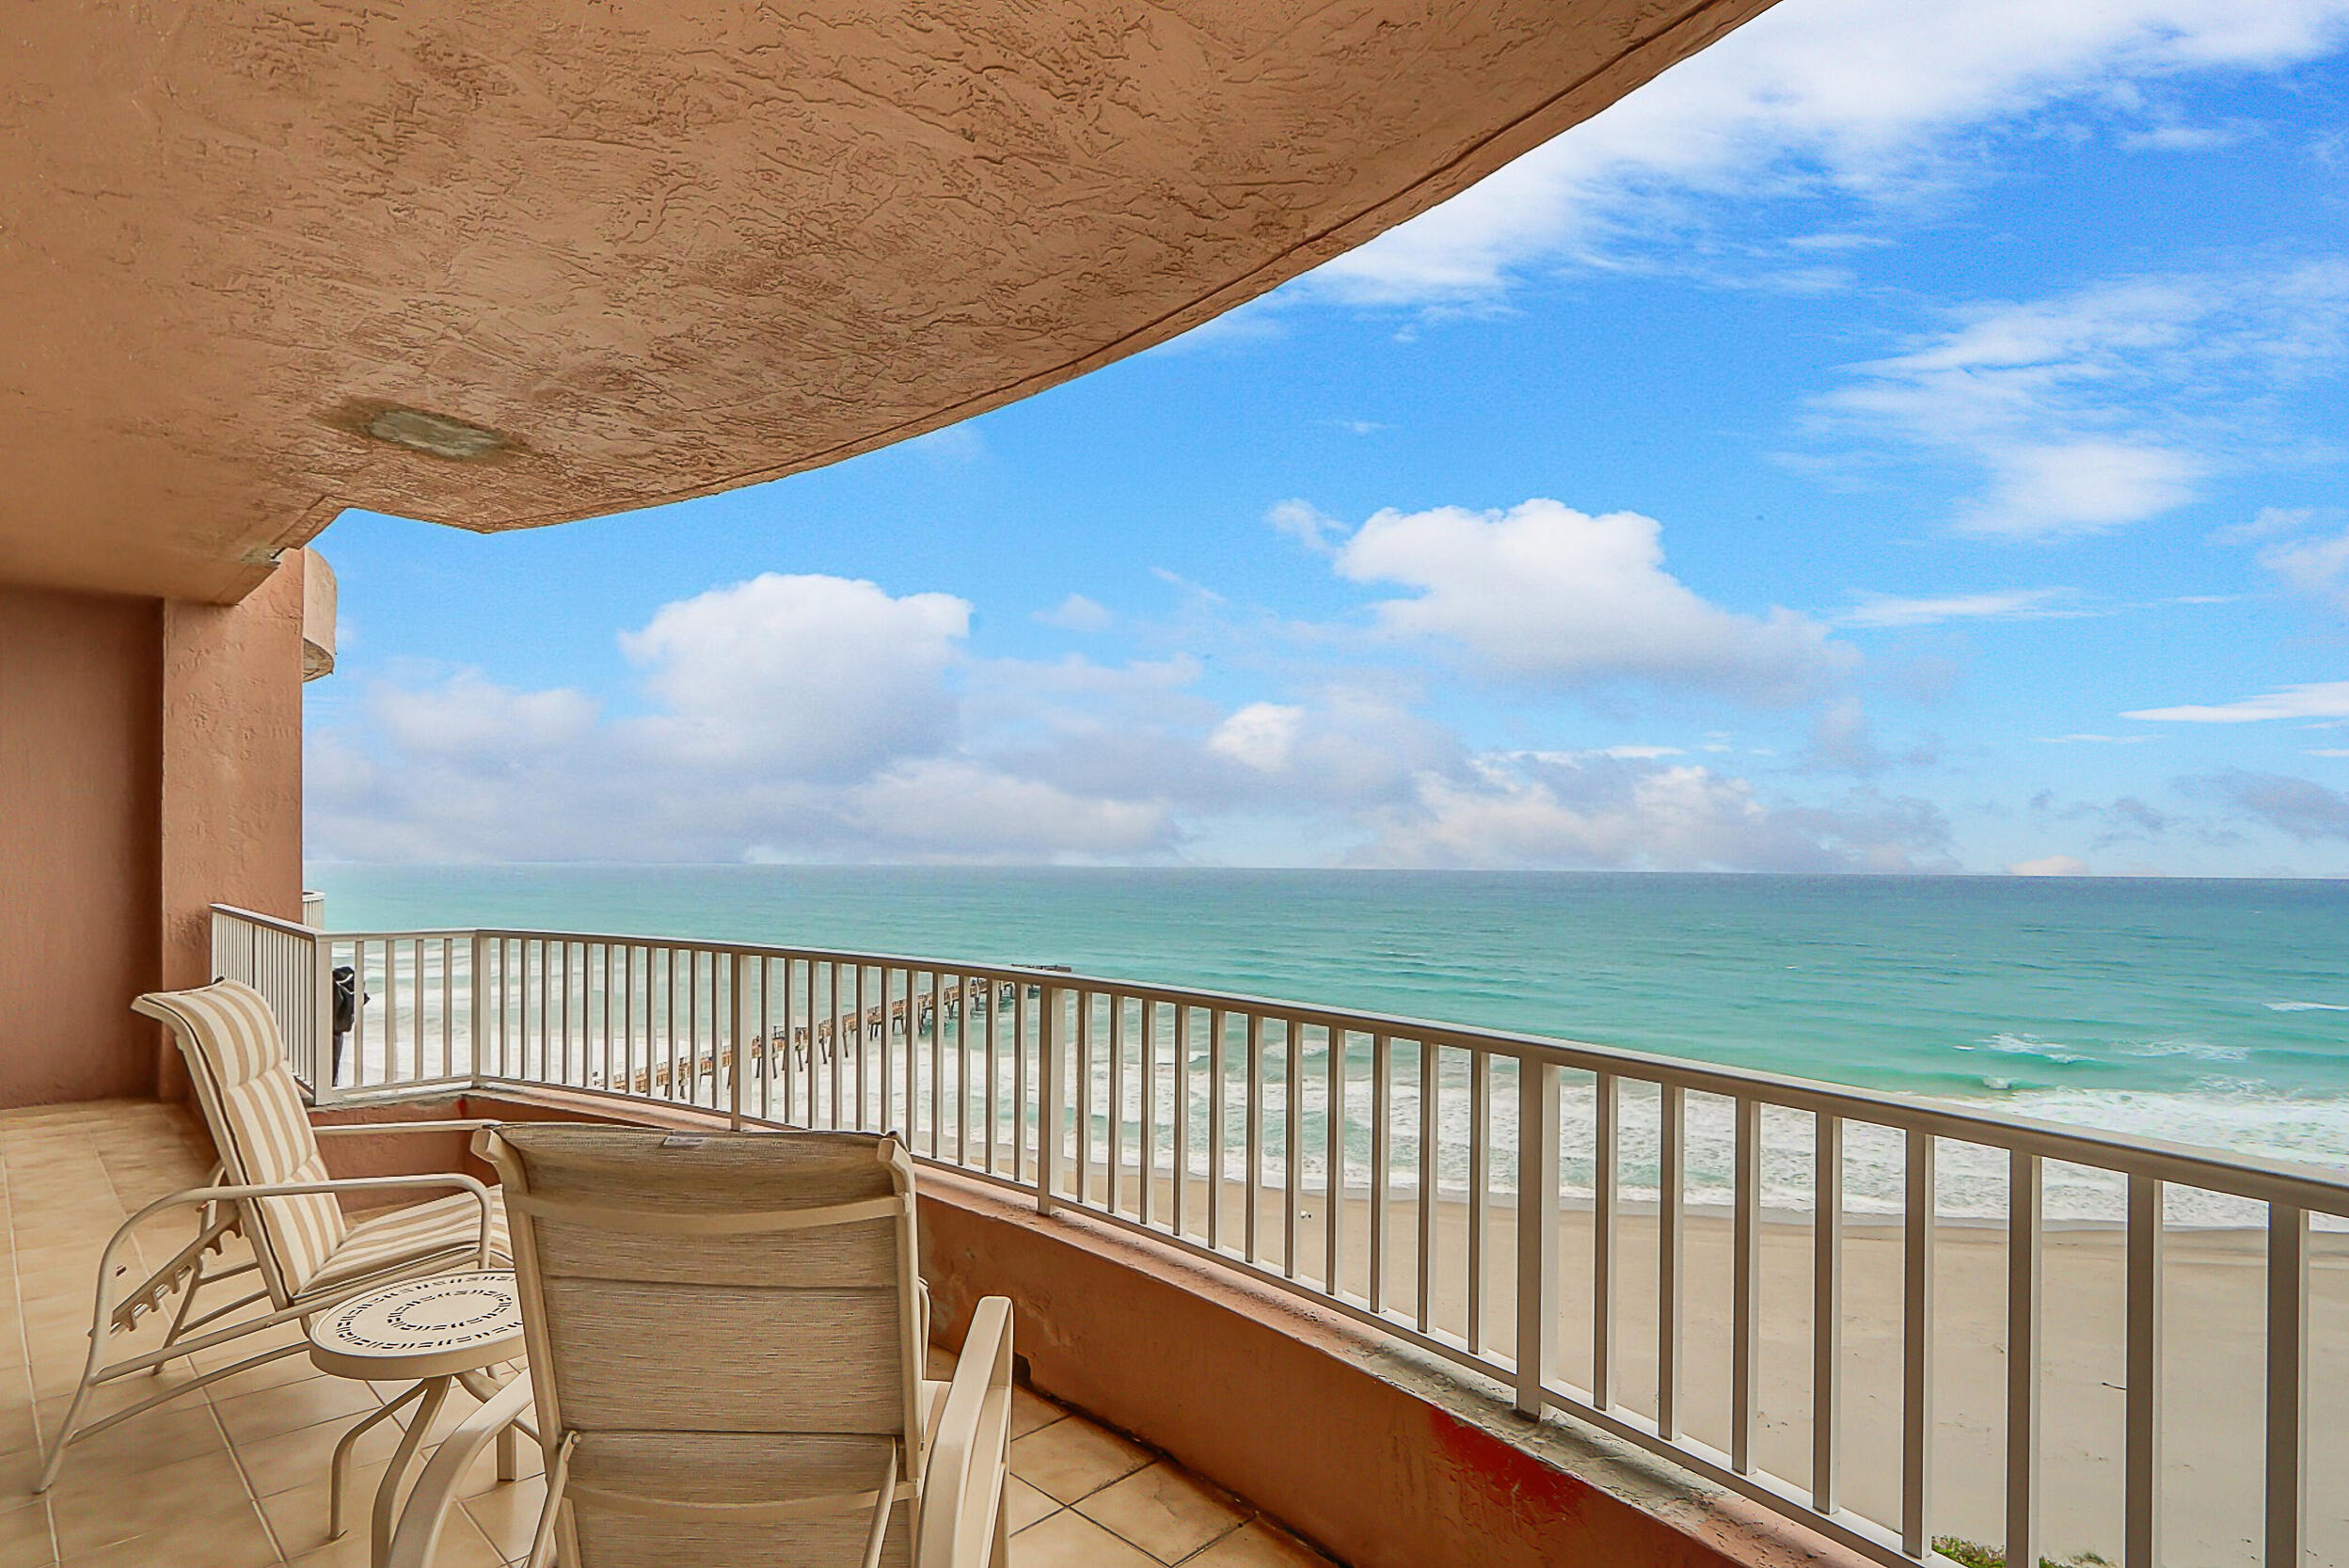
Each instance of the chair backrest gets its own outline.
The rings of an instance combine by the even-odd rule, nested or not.
[[[884,1478],[896,1477],[883,1563],[908,1562],[923,1470],[922,1345],[912,1162],[896,1137],[828,1132],[667,1134],[656,1130],[539,1123],[485,1130],[475,1146],[499,1169],[510,1220],[541,1434],[552,1474],[569,1444],[555,1540],[569,1568],[659,1562],[665,1568],[862,1562]]]
[[[171,1026],[230,1184],[322,1182],[329,1178],[286,1056],[283,1040],[268,1002],[260,992],[237,981],[222,980],[202,988],[140,996],[133,1007]],[[266,1286],[280,1307],[293,1300],[348,1233],[341,1208],[331,1193],[255,1199],[244,1205],[248,1233]]]

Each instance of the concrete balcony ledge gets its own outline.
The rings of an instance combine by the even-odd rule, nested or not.
[[[1562,1563],[1651,1564],[1665,1568],[1859,1563],[1858,1556],[1598,1431],[1555,1414],[1536,1423],[1515,1413],[1508,1389],[1236,1272],[1070,1209],[1040,1214],[1030,1195],[928,1165],[921,1174],[923,1253],[943,1345],[958,1345],[973,1303],[993,1292],[1015,1301],[1020,1351],[1033,1389],[1167,1455],[1354,1568],[1452,1562],[1518,1568]],[[321,1122],[464,1117],[626,1120],[677,1126],[725,1125],[722,1114],[558,1090],[500,1090],[316,1112]],[[438,1148],[430,1138],[328,1140],[338,1175],[384,1172],[395,1148],[408,1168],[452,1168],[464,1160],[461,1134]]]

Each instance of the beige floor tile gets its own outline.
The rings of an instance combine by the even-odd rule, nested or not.
[[[934,1345],[928,1348],[925,1376],[931,1380],[944,1381],[951,1379],[958,1358],[954,1353]]]
[[[1143,1467],[1151,1458],[1148,1451],[1073,1415],[1013,1441],[1010,1451],[1012,1472],[1060,1502],[1072,1503]]]
[[[239,1445],[235,1452],[254,1495],[265,1497],[328,1479],[334,1448],[359,1418],[348,1416]],[[355,1449],[354,1469],[387,1464],[392,1456],[403,1433],[393,1421],[380,1422],[360,1437]]]
[[[155,1468],[122,1468],[97,1462],[70,1462],[49,1498],[60,1556],[68,1560],[119,1542],[172,1528],[242,1507],[247,1499],[243,1479],[225,1449]]]
[[[1008,1531],[1017,1533],[1058,1510],[1063,1505],[1016,1476],[1008,1478],[1005,1501]]]
[[[295,1382],[214,1401],[214,1405],[231,1440],[242,1445],[323,1422],[363,1414],[378,1406],[373,1391],[361,1382],[319,1374]]]
[[[1063,1510],[1012,1538],[1010,1544],[1011,1568],[1161,1568],[1154,1559],[1071,1510]]]
[[[214,1370],[238,1362],[274,1346],[299,1345],[305,1341],[306,1332],[298,1319],[266,1328],[254,1330],[211,1348],[194,1353],[187,1358],[190,1364],[207,1370]],[[231,1326],[236,1320],[225,1320],[207,1328],[206,1334]],[[298,1365],[309,1368],[306,1355],[295,1358]],[[224,1291],[221,1300],[233,1299]],[[209,1295],[204,1305],[211,1305]]]
[[[1261,1518],[1241,1527],[1185,1562],[1184,1568],[1332,1568],[1331,1560]]]
[[[53,1545],[44,1528],[39,1536],[27,1536],[20,1540],[0,1538],[0,1568],[50,1568],[56,1561]]]
[[[463,1509],[496,1548],[508,1559],[525,1557],[531,1546],[546,1495],[544,1477],[532,1477],[463,1498]]]
[[[290,1352],[209,1386],[215,1402],[322,1375],[309,1358],[305,1346],[295,1346]],[[243,1344],[238,1354],[214,1363],[212,1370],[261,1354],[274,1346],[258,1338]]]
[[[344,1535],[339,1543],[328,1539],[331,1497],[329,1480],[324,1472],[307,1484],[263,1497],[260,1502],[281,1550],[290,1560],[333,1548],[346,1550],[353,1542],[357,1543],[357,1563],[365,1564],[373,1512],[387,1464],[356,1465],[344,1500]]]
[[[1065,1408],[1022,1386],[1014,1385],[1011,1434],[1015,1439],[1060,1419],[1067,1412]]]
[[[49,1511],[44,1498],[10,1497],[7,1501],[12,1505],[0,1510],[0,1568],[47,1563],[55,1561],[54,1544],[49,1521]]]
[[[226,1449],[226,1440],[208,1402],[192,1394],[131,1417],[115,1426],[73,1444],[67,1456],[67,1473],[87,1464],[97,1463],[126,1470],[152,1469]],[[83,1419],[100,1418],[157,1389],[154,1380],[133,1378],[95,1389]],[[54,1435],[61,1433],[71,1395],[44,1398],[38,1407],[40,1432]],[[6,1474],[7,1460],[0,1460],[0,1477]]]
[[[505,1561],[461,1513],[447,1522],[435,1554],[434,1568],[504,1568]],[[290,1560],[300,1568],[370,1568],[370,1550],[365,1528],[357,1526],[341,1540],[294,1557]]]
[[[251,1502],[237,1508],[228,1508],[198,1520],[186,1521],[154,1533],[137,1537],[69,1560],[71,1568],[267,1568],[279,1560],[276,1544]]]
[[[1076,1505],[1081,1513],[1167,1563],[1176,1562],[1241,1525],[1249,1514],[1228,1497],[1166,1461],[1159,1461],[1101,1490]]]

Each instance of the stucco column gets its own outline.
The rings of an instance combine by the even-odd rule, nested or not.
[[[161,983],[169,990],[209,982],[209,905],[219,901],[290,919],[299,919],[302,875],[302,715],[304,578],[309,554],[294,550],[262,586],[234,606],[166,601],[163,611],[161,779]],[[157,1092],[167,1099],[185,1096],[184,1069],[167,1038],[158,1041]]]

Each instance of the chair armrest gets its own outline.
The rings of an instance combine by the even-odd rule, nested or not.
[[[421,1132],[474,1132],[499,1123],[492,1118],[426,1120],[312,1124],[312,1134],[320,1137],[344,1135]]]
[[[457,1490],[472,1462],[496,1434],[532,1408],[532,1384],[526,1370],[477,1409],[442,1440],[420,1476],[402,1509],[389,1544],[389,1568],[429,1568],[448,1514],[456,1502]],[[550,1496],[547,1506],[555,1506],[559,1500]]]
[[[118,1251],[139,1226],[157,1213],[178,1206],[205,1206],[257,1198],[409,1187],[456,1187],[471,1193],[480,1208],[479,1267],[491,1267],[492,1219],[488,1188],[477,1179],[459,1173],[417,1173],[413,1174],[334,1179],[311,1182],[212,1185],[183,1190],[150,1202],[120,1224],[102,1253],[91,1337],[94,1344],[104,1339],[117,1299],[115,1262]],[[155,1284],[152,1276],[131,1292],[135,1298]],[[189,1342],[190,1351],[205,1348],[206,1340]]]
[[[1005,1296],[989,1296],[978,1303],[932,1437],[922,1491],[921,1537],[914,1559],[926,1568],[986,1568],[996,1535],[1009,1438],[1013,1354],[1011,1302]]]

